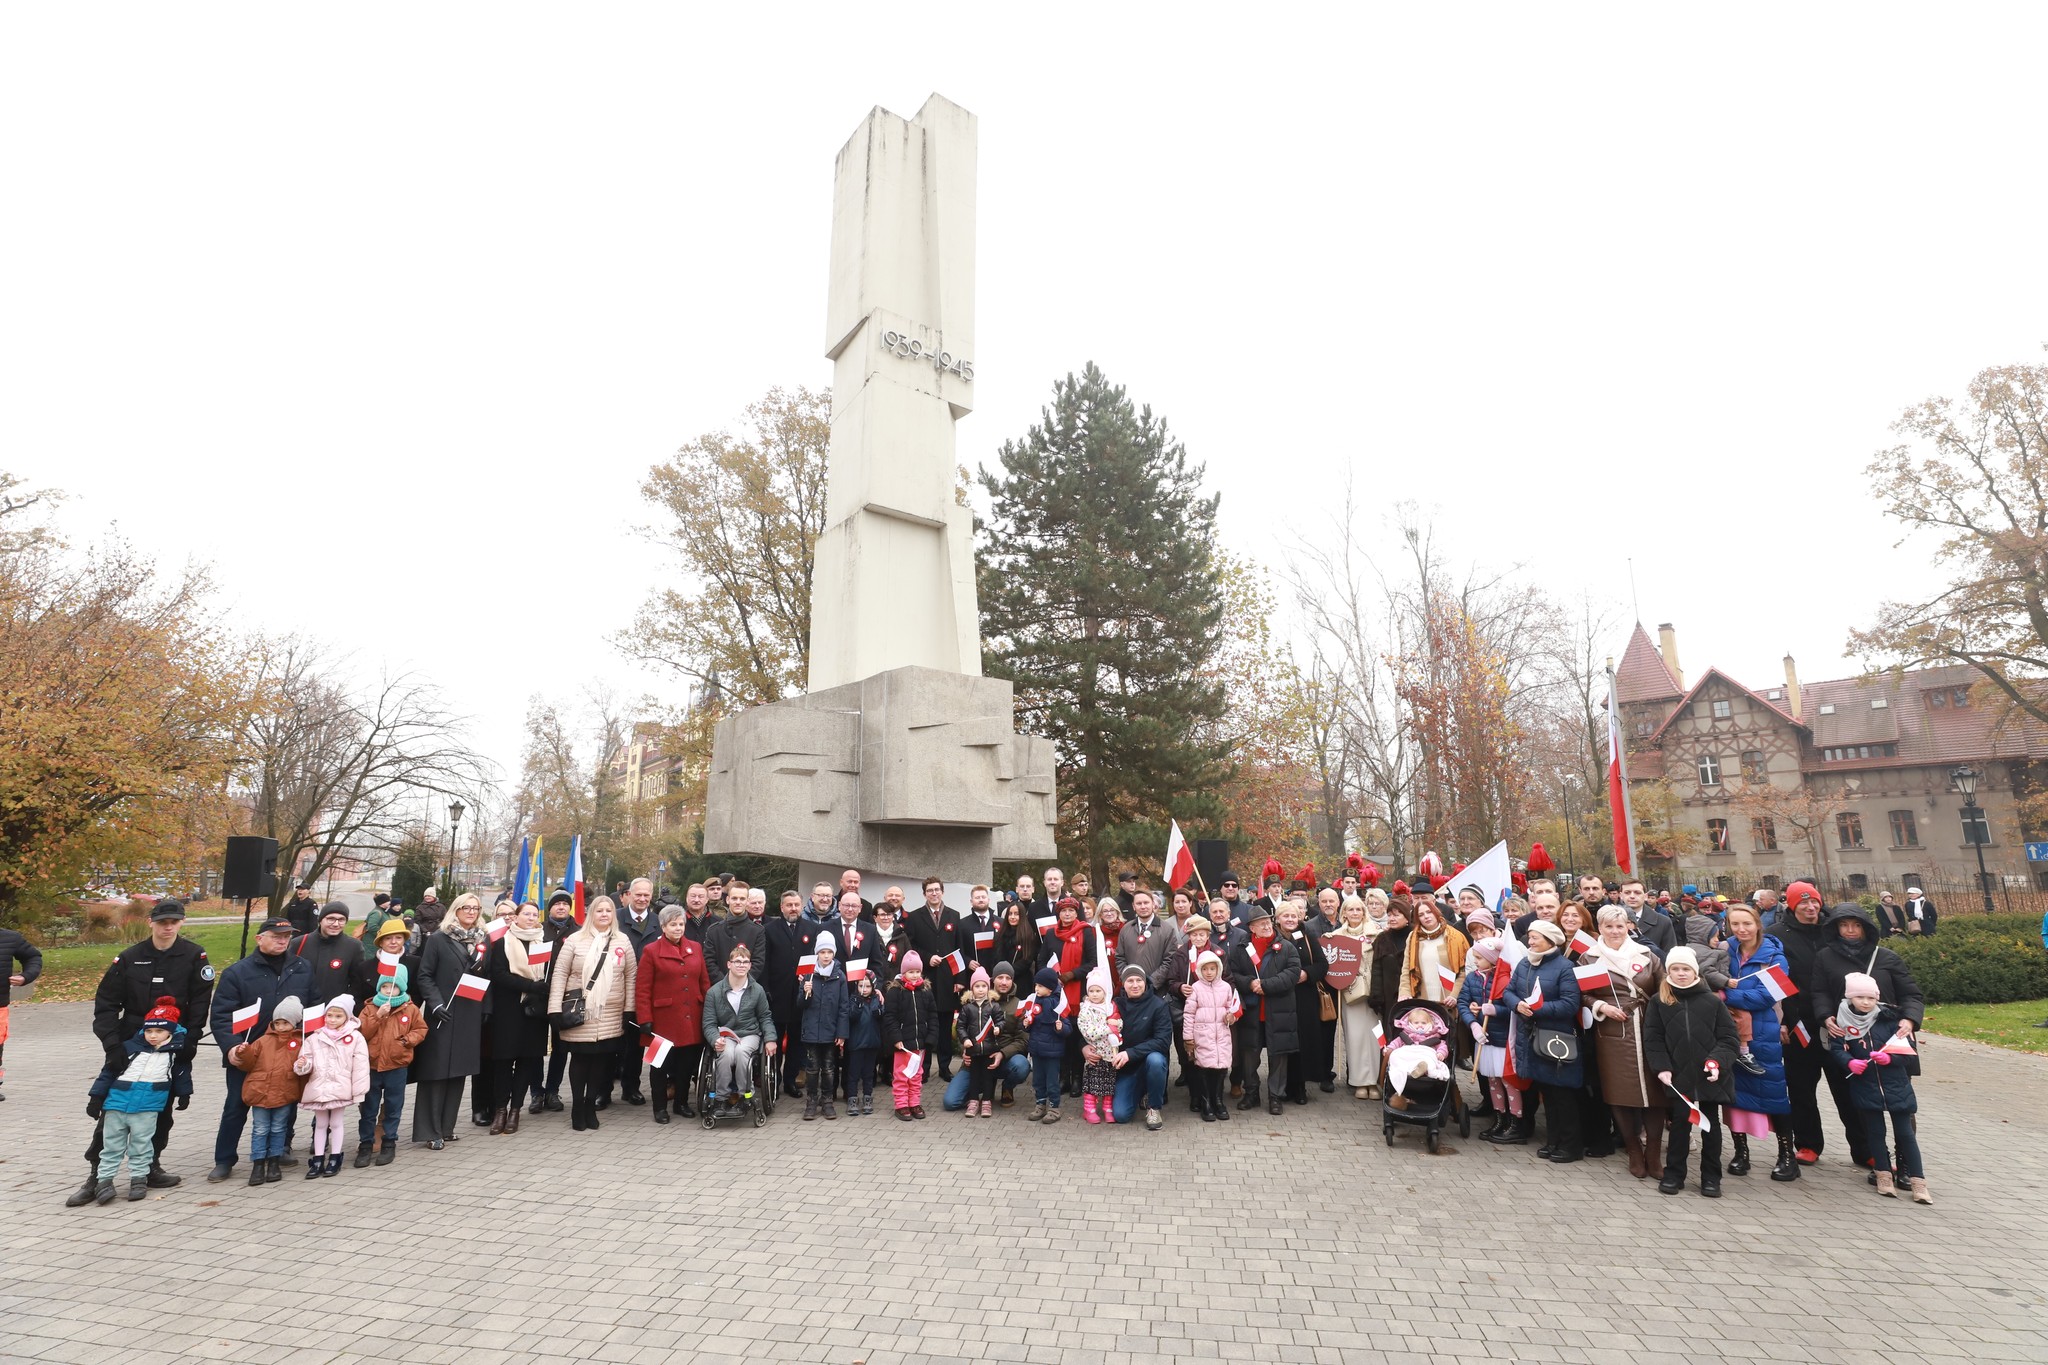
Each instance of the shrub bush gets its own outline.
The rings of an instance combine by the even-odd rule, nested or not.
[[[2048,998],[2048,953],[2041,944],[2041,918],[2027,914],[1943,915],[1933,936],[1893,935],[1882,942],[1905,960],[1930,1004],[1995,1003]]]

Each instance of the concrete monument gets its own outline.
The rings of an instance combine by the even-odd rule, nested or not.
[[[1049,741],[1014,733],[1012,685],[982,677],[971,512],[955,501],[955,423],[973,409],[976,122],[973,115],[934,94],[911,121],[876,107],[838,155],[825,354],[835,362],[825,530],[815,546],[808,694],[722,720],[716,732],[707,803],[705,851],[795,857],[804,885],[860,869],[869,900],[890,882],[903,883],[914,906],[921,876],[936,873],[952,886],[989,881],[993,859],[1052,857],[1054,849],[1053,755]]]

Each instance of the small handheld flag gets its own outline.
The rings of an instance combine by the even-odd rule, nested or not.
[[[509,920],[504,918],[498,918],[493,920],[487,930],[488,940],[493,943],[499,941],[509,929]]]
[[[797,965],[797,975],[801,977],[810,976],[815,973],[817,958],[815,954],[810,954],[799,957]]]
[[[1912,1045],[1908,1036],[1900,1033],[1895,1033],[1880,1051],[1893,1055],[1912,1056],[1917,1056],[1917,1051]]]
[[[1599,940],[1582,929],[1578,929],[1574,933],[1570,946],[1572,950],[1583,953],[1591,951],[1598,947]]]
[[[1443,992],[1448,993],[1456,990],[1458,982],[1456,974],[1446,965],[1440,964],[1437,969],[1438,982]]]
[[[258,1023],[262,1010],[261,1001],[250,1004],[234,1011],[231,1017],[231,1032],[237,1035],[247,1032]]]
[[[1057,920],[1056,914],[1034,919],[1034,926],[1041,932],[1051,930],[1056,926]]]
[[[490,982],[485,978],[464,972],[460,978],[454,992],[457,997],[479,1001],[484,1000]]]
[[[1714,1125],[1698,1103],[1687,1097],[1674,1086],[1667,1082],[1667,1086],[1690,1110],[1689,1121],[1691,1125],[1700,1128],[1703,1134],[1712,1134]]]
[[[325,1026],[325,1014],[327,1007],[325,1003],[308,1004],[305,1009],[302,1021],[302,1032],[308,1035]]]
[[[542,940],[527,946],[526,953],[529,965],[544,965],[551,960],[554,950],[554,942]]]
[[[398,953],[389,953],[380,951],[377,955],[377,974],[381,977],[387,977],[394,976],[403,956]]]
[[[960,973],[965,971],[966,965],[966,959],[964,954],[960,949],[956,949],[941,959],[951,973]]]
[[[1582,992],[1592,990],[1605,989],[1611,985],[1611,976],[1606,967],[1598,964],[1591,964],[1574,969],[1574,975]]]
[[[858,981],[868,976],[868,965],[869,959],[865,958],[851,959],[846,965],[847,976],[850,981]]]
[[[993,930],[981,930],[974,933],[973,940],[974,946],[977,951],[993,948],[995,940],[995,934]]]
[[[1802,1047],[1810,1047],[1812,1043],[1812,1035],[1806,1024],[1801,1020],[1793,1025],[1792,1031]]]
[[[1531,994],[1523,1001],[1532,1011],[1541,1007],[1544,1003],[1541,980],[1538,978],[1533,980]]]
[[[649,1042],[644,1051],[644,1060],[648,1065],[658,1067],[664,1064],[673,1046],[671,1041],[656,1034]]]
[[[1385,1042],[1383,1025],[1375,1023],[1372,1036],[1373,1044],[1376,1049],[1383,1049]]]
[[[903,1073],[905,1079],[914,1079],[922,1073],[923,1055],[921,1051],[913,1051],[906,1054]]]
[[[1799,993],[1788,973],[1781,967],[1773,964],[1760,974],[1765,989],[1779,1002]]]

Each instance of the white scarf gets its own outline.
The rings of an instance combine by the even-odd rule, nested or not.
[[[509,928],[503,937],[508,965],[513,973],[529,981],[539,981],[542,977],[544,968],[529,963],[525,944],[539,941],[543,932],[539,926],[528,929],[514,926]]]

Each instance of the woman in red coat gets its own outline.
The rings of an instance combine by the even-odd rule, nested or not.
[[[668,905],[660,915],[660,935],[647,945],[639,960],[636,988],[636,1016],[643,1044],[659,1037],[671,1045],[652,1081],[654,1122],[669,1123],[667,1091],[672,1084],[677,1112],[686,1119],[696,1115],[690,1104],[690,1089],[698,1070],[702,1044],[702,1009],[710,981],[700,944],[686,936],[687,912],[681,905]]]

